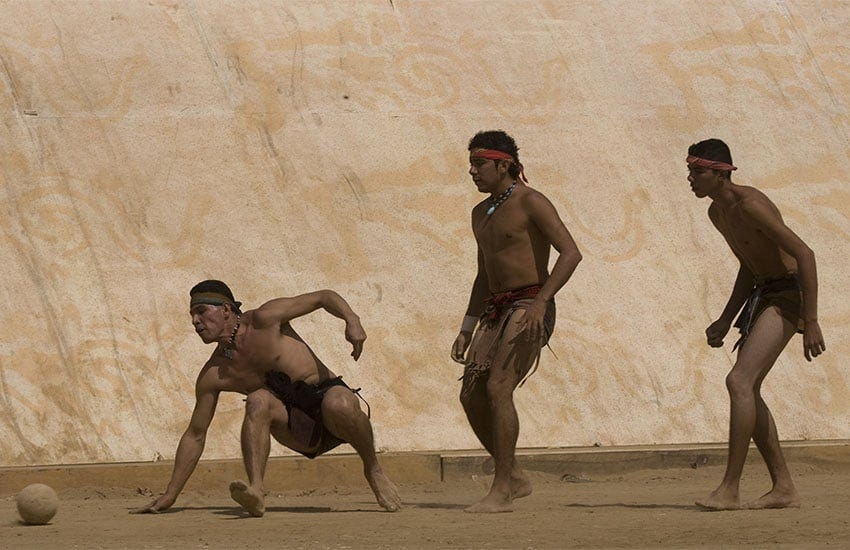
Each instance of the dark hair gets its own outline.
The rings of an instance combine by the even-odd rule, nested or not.
[[[721,139],[711,138],[691,145],[688,150],[688,155],[699,157],[704,159],[726,163],[732,165],[733,163],[731,153],[729,148]]]
[[[508,171],[511,177],[517,178],[520,174],[518,151],[515,141],[512,137],[502,130],[494,130],[492,131],[480,131],[469,141],[468,150],[471,151],[474,149],[494,149],[508,154],[512,156],[515,161],[510,166]]]
[[[240,313],[241,302],[236,301],[228,285],[221,281],[217,280],[205,280],[193,286],[190,292],[190,297],[196,293],[211,292],[220,294],[229,299],[235,312]]]

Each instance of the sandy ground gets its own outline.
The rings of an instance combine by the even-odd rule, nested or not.
[[[157,515],[128,515],[130,509],[145,504],[150,498],[124,489],[93,487],[60,492],[61,508],[51,523],[44,526],[26,526],[19,522],[13,496],[0,500],[0,547],[5,548],[326,548],[554,548],[577,547],[778,547],[797,548],[850,547],[850,477],[846,471],[830,471],[806,464],[791,464],[804,503],[797,509],[721,512],[702,512],[691,503],[709,492],[720,479],[721,467],[645,471],[595,479],[560,479],[553,475],[529,472],[536,485],[532,496],[515,502],[515,512],[485,516],[463,513],[463,508],[482,495],[489,478],[473,479],[457,484],[439,483],[400,486],[406,508],[394,514],[381,511],[366,488],[330,488],[311,491],[269,492],[264,518],[249,518],[230,500],[226,487],[184,494],[171,511]],[[744,500],[754,499],[768,488],[769,478],[757,468],[748,467],[741,487]]]

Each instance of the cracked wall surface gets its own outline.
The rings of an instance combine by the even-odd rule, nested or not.
[[[829,351],[810,365],[803,359],[801,337],[794,338],[765,385],[783,439],[850,438],[848,261],[850,254],[850,3],[838,1],[538,1],[143,1],[0,1],[0,434],[0,466],[170,459],[192,410],[194,377],[210,352],[194,335],[188,318],[188,288],[203,278],[223,278],[249,308],[268,299],[323,288],[337,289],[362,317],[369,338],[361,361],[351,362],[341,321],[321,311],[292,323],[328,365],[362,392],[371,405],[378,447],[390,450],[478,448],[457,400],[459,367],[448,359],[476,270],[468,211],[480,199],[467,174],[466,142],[477,130],[503,128],[516,137],[530,183],[551,198],[584,253],[584,262],[558,297],[558,325],[538,371],[517,394],[523,447],[724,441],[729,417],[724,377],[733,362],[731,335],[722,351],[705,346],[704,328],[723,310],[738,266],[705,215],[708,203],[692,197],[683,160],[689,144],[711,136],[729,142],[737,166],[735,181],[762,189],[778,204],[788,224],[816,251],[820,281],[820,318]],[[242,395],[222,396],[207,442],[206,458],[238,457]]]

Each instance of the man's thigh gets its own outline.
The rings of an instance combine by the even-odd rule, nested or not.
[[[756,381],[764,377],[769,371],[782,351],[796,332],[796,324],[784,317],[776,305],[765,309],[756,320],[750,330],[747,338],[738,355],[733,371],[752,379]]]
[[[518,309],[512,314],[505,327],[504,331],[494,355],[489,375],[491,382],[511,384],[515,387],[529,371],[540,355],[540,342],[528,340],[527,332],[519,330],[525,313],[525,309]]]
[[[265,392],[265,399],[271,419],[270,428],[270,433],[274,439],[283,445],[291,449],[298,450],[310,450],[308,449],[302,449],[303,444],[299,444],[291,432],[289,426],[289,419],[286,408],[282,401],[273,394],[265,390],[258,390]]]

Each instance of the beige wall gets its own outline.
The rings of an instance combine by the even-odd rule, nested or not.
[[[478,129],[505,128],[517,138],[529,180],[554,201],[586,258],[559,298],[559,326],[537,374],[518,393],[522,446],[610,445],[724,440],[728,405],[723,379],[733,360],[730,341],[722,351],[705,347],[703,331],[725,305],[737,265],[687,186],[684,158],[688,144],[710,136],[727,140],[737,165],[736,181],[761,187],[781,208],[788,223],[816,250],[821,284],[820,316],[829,352],[811,365],[803,361],[799,336],[782,356],[765,389],[784,438],[848,438],[850,304],[846,296],[850,247],[850,48],[850,6],[845,2],[694,2],[318,1],[30,1],[0,1],[0,251],[0,465],[149,460],[172,455],[192,409],[194,377],[210,350],[193,335],[187,313],[187,289],[205,277],[224,278],[249,308],[271,298],[330,286],[344,295],[363,318],[369,337],[361,362],[351,362],[339,320],[321,312],[294,323],[321,357],[371,401],[378,447],[397,450],[477,447],[457,402],[459,368],[447,358],[474,275],[475,247],[468,225],[469,210],[479,198],[466,173],[466,142]],[[237,457],[242,396],[222,398],[204,456]]]

